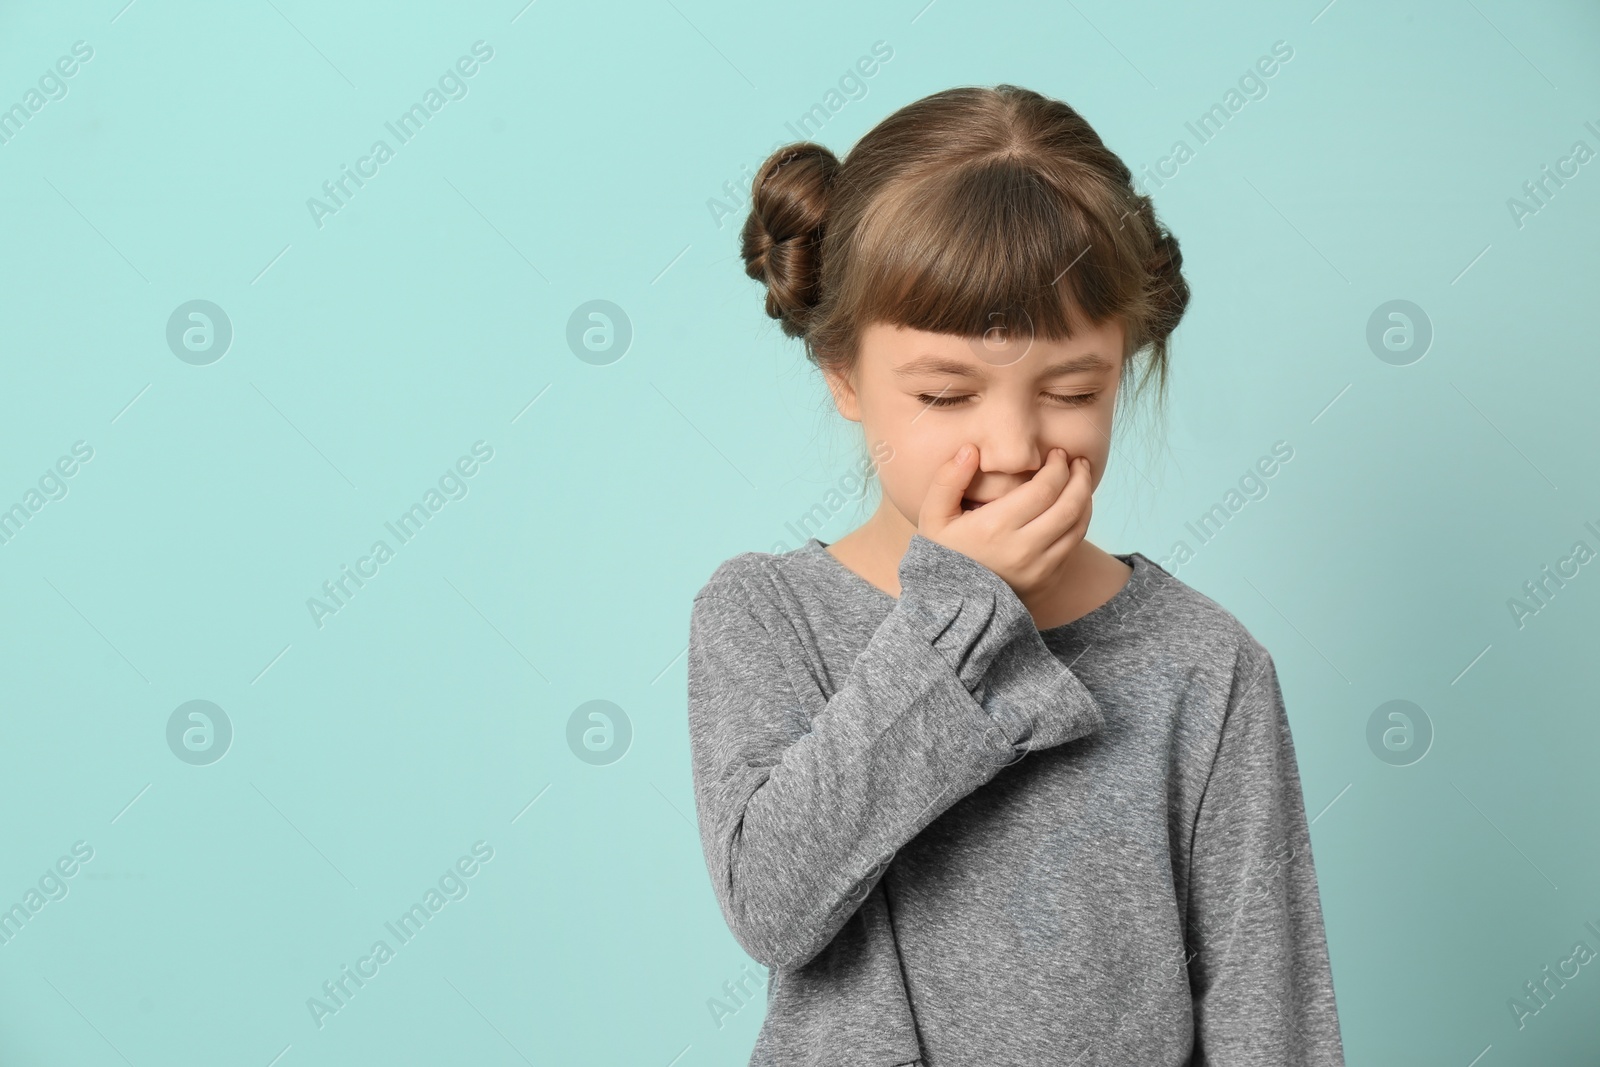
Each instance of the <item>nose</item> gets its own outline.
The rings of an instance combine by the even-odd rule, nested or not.
[[[982,472],[1030,475],[1042,466],[1044,449],[1040,440],[1040,426],[1037,412],[1031,404],[1014,404],[995,401],[984,405],[978,413],[978,423],[973,427],[975,443],[979,450],[978,470]]]

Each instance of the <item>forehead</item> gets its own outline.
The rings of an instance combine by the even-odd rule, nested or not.
[[[1099,327],[1080,327],[1070,339],[1052,341],[1014,337],[971,338],[879,323],[862,331],[861,356],[873,369],[896,380],[956,376],[983,378],[1020,375],[1040,377],[1113,372],[1120,369],[1123,337],[1122,325],[1114,320]]]

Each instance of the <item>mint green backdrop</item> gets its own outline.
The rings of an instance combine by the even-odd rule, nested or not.
[[[760,978],[717,912],[696,833],[685,719],[685,649],[690,598],[721,559],[843,535],[871,509],[850,481],[861,447],[800,352],[767,318],[736,254],[750,173],[799,128],[840,152],[895,107],[950,85],[1015,82],[1070,101],[1133,168],[1181,243],[1195,298],[1174,342],[1170,419],[1124,422],[1090,537],[1109,551],[1141,550],[1235,613],[1276,657],[1295,734],[1350,1064],[1591,1065],[1600,1051],[1600,862],[1596,831],[1600,512],[1593,315],[1600,211],[1600,13],[1582,2],[1138,4],[809,3],[770,7],[709,0],[355,5],[103,0],[5,7],[0,29],[0,177],[6,224],[0,264],[0,531],[4,844],[0,855],[0,1064],[744,1064],[762,1018]]]

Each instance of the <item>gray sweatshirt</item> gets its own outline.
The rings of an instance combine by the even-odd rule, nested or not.
[[[1040,631],[1007,582],[978,561],[916,533],[898,568],[903,592],[895,599],[840,564],[816,538],[785,554],[746,552],[721,563],[693,600],[688,658],[688,715],[698,826],[715,897],[738,944],[769,971],[767,1008],[750,1067],[1094,1067],[1343,1067],[1343,1054],[1300,778],[1274,661],[1229,612],[1138,553],[1118,556],[1134,573],[1108,603],[1068,624]]]

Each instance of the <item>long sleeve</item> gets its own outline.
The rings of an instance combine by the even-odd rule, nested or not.
[[[1298,768],[1278,677],[1271,656],[1260,649],[1242,664],[1238,684],[1243,690],[1227,709],[1214,762],[1199,808],[1191,851],[1188,919],[1195,1026],[1194,1067],[1342,1067],[1344,1061],[1324,927]]]
[[[880,879],[896,851],[945,810],[1028,752],[1077,739],[1103,726],[1102,712],[1080,680],[1046,648],[1026,608],[1003,579],[976,560],[916,533],[898,568],[903,593],[856,659],[848,677],[826,701],[799,664],[798,635],[767,615],[766,625],[741,599],[737,583],[710,584],[694,599],[688,658],[689,721],[695,795],[702,844],[717,900],[733,935],[752,957],[770,968],[791,968],[811,960],[827,945]]]

